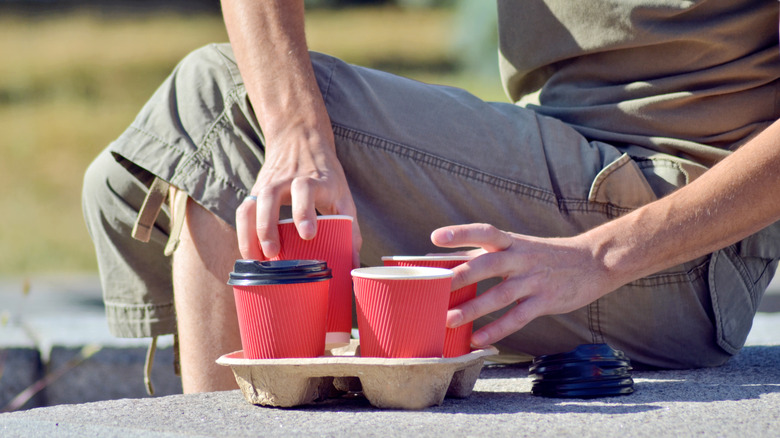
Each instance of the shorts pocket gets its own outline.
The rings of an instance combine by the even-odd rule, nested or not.
[[[590,202],[608,204],[627,209],[634,209],[653,201],[657,199],[657,196],[634,160],[628,154],[624,154],[605,167],[598,173],[591,186],[588,198]]]

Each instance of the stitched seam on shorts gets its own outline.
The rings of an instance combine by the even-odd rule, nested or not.
[[[687,271],[683,271],[650,275],[634,281],[628,284],[634,287],[643,287],[652,288],[674,284],[693,282],[706,276],[709,264],[709,258],[703,262]]]
[[[728,258],[733,266],[737,269],[741,278],[742,282],[748,290],[748,293],[750,297],[753,308],[757,308],[760,303],[758,297],[759,294],[756,291],[756,283],[745,264],[743,259],[737,252],[734,245],[722,249],[724,254],[728,254]]]
[[[329,92],[333,77],[338,64],[336,62],[335,58],[330,58],[329,62],[331,65],[327,82],[323,90],[320,91],[323,97],[323,102],[325,102],[327,107],[327,102],[329,98]]]
[[[207,157],[207,152],[213,148],[213,144],[212,140],[217,134],[217,129],[230,125],[227,115],[228,108],[236,101],[237,89],[232,89],[226,96],[224,100],[224,109],[216,119],[209,129],[201,142],[197,145],[195,153],[191,154],[183,154],[187,158],[181,166],[181,170],[177,171],[171,183],[175,185],[189,174],[188,168],[194,167],[198,167],[206,171],[210,177],[237,192],[242,190],[231,181],[220,176],[208,162]]]
[[[360,131],[340,125],[333,124],[333,131],[335,136],[355,142],[409,159],[467,179],[492,186],[498,189],[530,197],[556,206],[562,212],[600,213],[608,217],[617,217],[632,210],[608,204],[590,202],[586,199],[570,199],[559,198],[552,192],[484,172],[408,146],[397,143]]]
[[[221,51],[216,43],[211,43],[213,44],[209,44],[209,47],[220,55],[219,59],[223,65],[226,71],[231,72],[233,70],[229,64],[228,66],[226,55]],[[232,73],[229,75],[234,87],[233,87],[232,91],[233,91],[240,86],[236,81],[234,76]]]
[[[104,306],[120,310],[150,310],[162,308],[166,308],[174,306],[174,303],[172,302],[164,304],[135,304],[117,303],[107,302]]]
[[[198,156],[202,148],[198,147],[194,154],[186,152],[175,146],[164,141],[155,135],[135,126],[130,126],[131,129],[157,142],[162,146],[174,150],[184,158],[181,170],[176,171],[169,182],[175,186],[182,187],[182,182],[189,174],[189,169],[195,167],[201,168],[207,173],[209,177],[232,189],[238,193],[243,191],[229,180],[221,177],[210,165]],[[206,137],[208,137],[217,125],[223,125],[230,122],[225,122],[226,115],[224,112],[216,119],[218,123],[214,124]],[[133,158],[129,158],[129,161],[134,163],[138,162]]]
[[[397,143],[353,129],[337,125],[333,125],[334,135],[378,149],[448,172],[461,177],[489,185],[502,190],[523,194],[551,204],[557,204],[554,194],[537,188],[522,184],[475,169],[414,148]]]
[[[172,149],[181,154],[186,156],[186,152],[175,146],[163,140],[154,134],[147,131],[131,124],[130,128],[141,134],[146,136],[157,142],[164,147]]]
[[[603,343],[604,339],[602,330],[601,326],[600,313],[600,307],[599,300],[597,300],[587,306],[587,310],[589,330],[591,334],[591,339],[592,343]]]

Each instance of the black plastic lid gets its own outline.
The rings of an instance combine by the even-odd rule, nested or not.
[[[593,360],[589,361],[554,362],[549,364],[544,362],[533,365],[529,368],[529,374],[545,374],[568,371],[575,373],[582,373],[581,369],[611,368],[622,367],[631,369],[629,360]]]
[[[608,344],[582,344],[570,352],[540,356],[535,358],[529,370],[529,374],[533,379],[532,394],[549,397],[574,398],[590,398],[631,394],[634,390],[630,371],[631,367],[629,359],[622,351],[612,349]]]
[[[547,387],[539,385],[534,385],[532,389],[532,394],[538,396],[562,398],[594,398],[610,396],[626,395],[634,393],[633,380],[629,378],[621,380],[600,382],[595,382],[588,384],[561,386],[562,385]]]
[[[578,367],[569,367],[557,370],[537,370],[528,376],[539,381],[552,382],[550,381],[560,382],[590,380],[597,378],[605,378],[630,375],[630,367],[624,366],[614,367],[606,366],[589,365]]]
[[[533,361],[534,366],[541,363],[550,364],[556,362],[589,361],[614,360],[628,360],[627,356],[620,350],[615,350],[607,344],[602,343],[600,344],[584,344],[580,345],[570,352],[545,355],[536,357]]]
[[[327,266],[326,262],[317,260],[295,260],[261,261],[245,259],[235,261],[234,270],[229,274],[228,285],[247,286],[302,283],[322,281],[332,278],[331,271]]]

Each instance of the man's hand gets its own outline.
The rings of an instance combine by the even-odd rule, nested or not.
[[[317,211],[323,214],[341,214],[353,217],[354,264],[357,259],[361,241],[355,206],[342,168],[335,154],[332,133],[328,124],[328,129],[306,135],[306,130],[292,127],[278,140],[270,141],[266,148],[266,160],[251,191],[257,197],[256,201],[247,200],[238,208],[236,219],[240,253],[246,258],[263,259],[275,257],[280,250],[277,224],[279,220],[279,210],[282,205],[291,205],[295,224],[301,237],[308,240],[315,236]]]
[[[739,241],[780,219],[780,204],[767,194],[780,192],[780,121],[776,121],[764,131],[685,187],[625,215],[571,238],[538,238],[500,231],[489,225],[477,224],[446,227],[433,231],[431,238],[434,244],[447,248],[476,247],[474,259],[454,269],[453,289],[496,276],[504,279],[501,283],[473,300],[451,309],[448,314],[448,326],[454,327],[510,305],[515,306],[499,319],[474,333],[472,343],[482,347],[517,331],[538,316],[566,313],[584,306],[632,281],[708,254]]]
[[[452,288],[456,289],[488,278],[503,278],[502,282],[479,296],[450,310],[447,317],[447,326],[456,327],[508,306],[513,306],[502,317],[474,333],[472,343],[479,347],[491,344],[517,331],[537,317],[544,315],[568,313],[590,303],[613,289],[604,281],[607,277],[604,269],[590,251],[575,238],[544,239],[505,232],[485,224],[471,224],[439,228],[431,234],[432,242],[438,246],[447,248],[478,247],[470,253],[475,259],[455,268]]]

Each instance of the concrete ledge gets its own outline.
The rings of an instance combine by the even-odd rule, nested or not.
[[[484,368],[471,396],[465,399],[446,399],[442,405],[419,411],[386,410],[373,408],[362,398],[341,398],[306,407],[281,409],[255,406],[246,402],[239,391],[234,391],[140,399],[126,399],[76,405],[62,405],[0,415],[0,435],[7,437],[28,437],[33,430],[36,435],[68,437],[141,436],[159,437],[176,436],[425,436],[577,436],[581,437],[733,436],[765,437],[776,436],[780,426],[780,346],[755,346],[746,348],[730,362],[720,368],[674,371],[634,371],[636,393],[626,396],[591,399],[560,399],[536,397],[530,394],[531,383],[525,366],[495,366]]]

